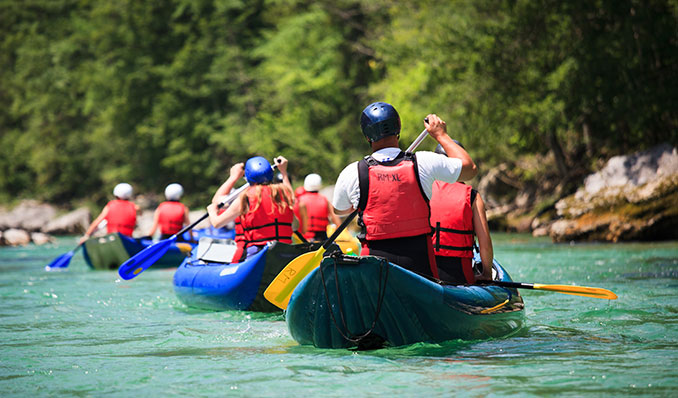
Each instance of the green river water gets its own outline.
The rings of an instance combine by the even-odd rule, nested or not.
[[[493,235],[496,256],[517,282],[576,284],[608,288],[620,296],[613,301],[529,290],[522,291],[526,306],[526,326],[511,337],[493,340],[416,345],[371,351],[324,350],[298,345],[289,335],[283,316],[243,312],[207,312],[187,308],[175,296],[172,286],[173,270],[149,270],[130,281],[122,281],[115,272],[90,271],[78,252],[65,272],[44,272],[46,263],[76,246],[73,238],[62,238],[55,245],[0,249],[0,396],[32,397],[36,396],[179,397],[220,396],[268,397],[439,396],[677,396],[678,392],[678,242],[647,243],[554,245],[548,240],[519,235]]]

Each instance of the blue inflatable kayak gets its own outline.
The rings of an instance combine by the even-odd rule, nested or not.
[[[201,240],[200,244],[174,273],[174,290],[179,299],[188,306],[197,308],[215,310],[244,310],[264,312],[277,312],[281,310],[263,298],[263,292],[282,269],[292,260],[302,254],[319,248],[321,243],[306,243],[291,245],[279,242],[274,242],[256,254],[239,263],[228,263],[233,253],[223,247],[223,241],[214,242]],[[215,248],[223,251],[223,262],[213,256],[209,257],[206,253]],[[201,249],[203,242],[207,243],[208,249]]]
[[[87,240],[83,246],[83,252],[84,258],[88,266],[97,270],[111,270],[118,269],[121,264],[137,253],[154,243],[152,240],[131,238],[119,233],[113,233],[98,237],[94,237]],[[194,244],[178,242],[172,245],[165,255],[164,255],[154,264],[152,268],[171,268],[179,266],[193,248]]]
[[[517,290],[494,286],[464,286],[442,285],[379,258],[370,256],[362,257],[338,256],[329,256],[295,288],[287,307],[286,320],[292,337],[302,345],[313,345],[320,348],[378,348],[382,346],[398,346],[421,342],[440,342],[457,339],[470,340],[504,336],[520,328],[523,321],[523,301]],[[511,281],[509,276],[495,259],[495,280]]]

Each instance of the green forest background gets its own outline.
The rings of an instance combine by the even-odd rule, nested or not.
[[[113,0],[2,0],[0,10],[0,201],[8,203],[27,197],[66,205],[79,201],[104,202],[117,182],[128,181],[140,192],[160,193],[169,182],[179,182],[186,188],[189,204],[205,205],[232,165],[258,153],[269,158],[282,154],[290,160],[290,170],[297,183],[309,172],[318,172],[330,184],[345,165],[370,151],[359,130],[359,114],[367,104],[381,99],[395,105],[403,122],[402,140],[408,145],[423,128],[422,118],[435,112],[447,121],[449,135],[463,142],[482,170],[519,156],[551,154],[558,177],[566,179],[572,168],[592,168],[597,159],[678,140],[678,0],[610,0],[418,1],[352,0],[295,1],[267,0]],[[433,149],[432,139],[422,148]]]

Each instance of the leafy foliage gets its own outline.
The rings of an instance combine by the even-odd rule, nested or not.
[[[194,204],[204,204],[226,176],[231,165],[256,154],[289,157],[292,175],[298,180],[315,171],[331,182],[343,167],[369,150],[358,128],[359,111],[369,103],[381,99],[395,104],[403,121],[402,141],[409,142],[423,129],[422,119],[429,113],[438,113],[447,121],[449,134],[463,142],[475,159],[487,167],[520,154],[553,152],[563,179],[571,168],[602,156],[646,147],[662,142],[678,143],[678,4],[673,0],[576,0],[565,2],[550,0],[454,0],[449,2],[372,0],[304,1],[175,0],[98,2],[74,0],[35,0],[0,4],[0,202],[30,196],[61,203],[84,198],[103,201],[117,182],[128,181],[140,192],[160,192],[170,182],[182,182]]]

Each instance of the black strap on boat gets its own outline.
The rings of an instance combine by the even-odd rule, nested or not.
[[[380,262],[379,285],[377,295],[377,303],[375,311],[375,315],[371,326],[367,331],[359,335],[352,333],[349,329],[345,319],[339,282],[337,268],[337,258],[347,258],[340,252],[336,252],[330,256],[333,261],[335,279],[335,284],[337,299],[337,305],[341,319],[342,327],[339,326],[330,302],[323,270],[322,263],[319,269],[323,286],[323,291],[331,318],[335,327],[341,336],[346,340],[358,345],[358,350],[379,348],[383,342],[383,338],[377,336],[372,334],[377,323],[385,295],[389,270],[390,266],[386,259],[379,257]],[[346,260],[353,261],[359,260],[349,256]]]

